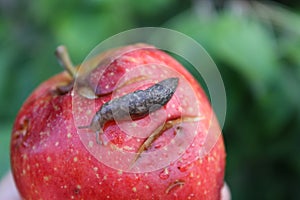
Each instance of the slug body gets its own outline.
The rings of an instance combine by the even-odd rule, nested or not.
[[[99,139],[99,135],[103,132],[103,128],[106,122],[114,120],[123,120],[136,119],[144,117],[148,114],[157,110],[164,106],[171,98],[175,92],[178,84],[179,78],[168,78],[144,90],[138,90],[118,98],[112,100],[102,105],[93,118],[91,124],[87,127],[96,132],[96,137],[97,143],[100,143]]]

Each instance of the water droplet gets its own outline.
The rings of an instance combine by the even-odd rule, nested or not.
[[[192,168],[194,164],[192,163],[194,162],[190,162],[190,163],[185,164],[178,167],[178,168],[180,171],[181,172],[185,172],[191,168],[191,166]]]
[[[159,175],[160,178],[164,180],[168,179],[170,175],[169,176],[169,171],[166,167]]]

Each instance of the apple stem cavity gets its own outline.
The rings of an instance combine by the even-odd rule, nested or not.
[[[63,45],[59,45],[61,46],[58,46],[55,52],[56,58],[57,56],[58,61],[62,67],[66,70],[73,79],[76,77],[76,70],[74,66],[71,61],[69,54],[66,47]]]

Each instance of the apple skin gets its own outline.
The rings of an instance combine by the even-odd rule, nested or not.
[[[15,182],[22,198],[27,200],[48,199],[164,199],[185,199],[220,200],[220,193],[223,183],[225,164],[225,151],[222,136],[218,138],[216,143],[208,154],[203,157],[194,159],[203,145],[206,134],[198,134],[183,155],[185,159],[183,164],[182,159],[178,159],[165,168],[149,172],[142,173],[122,172],[107,166],[95,158],[86,148],[79,137],[77,128],[74,122],[72,110],[72,98],[71,91],[61,94],[57,93],[57,87],[73,81],[67,73],[63,72],[42,83],[29,97],[24,103],[17,116],[13,127],[11,141],[11,166]],[[202,107],[203,113],[207,118],[201,122],[203,126],[201,132],[206,133],[213,112],[205,94],[195,79],[174,59],[167,54],[157,49],[141,49],[127,55],[135,59],[135,64],[152,62],[153,60],[166,64],[184,76],[192,86]],[[108,129],[118,138],[114,141],[122,145],[122,133],[115,123],[110,123]],[[126,62],[121,68],[131,67],[134,63]],[[96,103],[98,108],[102,105],[103,101],[97,100]],[[106,96],[98,98],[106,101],[110,99]],[[104,83],[99,82],[99,88],[109,80],[105,79]],[[160,140],[169,140],[164,135]],[[113,69],[115,62],[110,64]],[[217,130],[216,135],[221,134]]]

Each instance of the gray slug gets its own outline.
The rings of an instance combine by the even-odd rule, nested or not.
[[[91,125],[79,127],[80,128],[88,128],[92,130],[96,133],[96,139],[97,143],[102,143],[99,140],[99,135],[103,133],[103,128],[106,122],[114,120],[121,120],[138,119],[144,117],[148,114],[157,110],[166,105],[171,98],[175,92],[179,82],[179,78],[168,78],[144,90],[138,90],[107,102],[101,106],[101,108],[96,112],[90,124]]]

